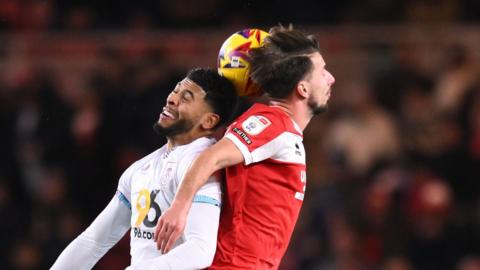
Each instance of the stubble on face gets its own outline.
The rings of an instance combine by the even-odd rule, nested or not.
[[[327,104],[319,105],[311,95],[308,100],[307,104],[313,116],[316,116],[321,114],[327,111],[328,107],[328,105]]]
[[[163,136],[168,138],[172,138],[178,135],[185,133],[189,131],[193,128],[193,123],[190,122],[185,119],[182,119],[171,125],[167,127],[165,127],[161,126],[159,122],[155,122],[153,125],[153,129],[158,135]]]

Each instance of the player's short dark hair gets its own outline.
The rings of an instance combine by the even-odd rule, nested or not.
[[[237,103],[237,99],[238,97],[235,91],[234,86],[229,80],[222,76],[215,70],[208,68],[194,68],[188,72],[187,77],[189,79],[201,87],[206,93],[205,100],[212,108],[214,112],[219,115],[220,119],[214,129],[215,129],[230,121]]]
[[[313,35],[308,35],[291,27],[278,26],[271,29],[269,35],[266,37],[264,46],[250,50],[251,62],[251,77],[262,89],[266,93],[273,98],[285,98],[291,93],[300,80],[304,78],[313,70],[313,64],[309,55],[316,52],[320,52],[319,44]]]

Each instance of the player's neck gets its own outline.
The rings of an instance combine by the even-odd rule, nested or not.
[[[175,147],[188,144],[202,137],[207,137],[211,135],[211,132],[207,131],[203,131],[205,132],[188,132],[176,135],[171,137],[167,137],[167,150],[170,151],[174,149]]]
[[[290,117],[299,127],[303,131],[308,124],[311,118],[311,114],[306,106],[299,101],[282,100],[278,99],[271,99],[270,102],[270,106],[276,107],[280,109],[290,116]]]

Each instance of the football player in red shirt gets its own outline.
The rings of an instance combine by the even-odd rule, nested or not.
[[[326,67],[317,42],[314,37],[291,28],[277,27],[271,29],[263,47],[251,50],[251,77],[270,98],[269,105],[255,104],[233,122],[228,128],[225,136],[220,141],[203,152],[192,165],[185,177],[170,208],[160,217],[155,235],[158,247],[164,252],[168,251],[184,229],[186,217],[195,193],[211,174],[220,169],[226,168],[225,196],[220,221],[217,250],[211,269],[277,269],[286,250],[301,208],[306,185],[305,152],[302,141],[302,134],[312,117],[323,112],[326,108],[335,79]]]

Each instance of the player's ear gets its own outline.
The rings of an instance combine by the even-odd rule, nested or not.
[[[307,82],[302,80],[297,84],[296,89],[295,88],[297,94],[302,98],[304,99],[308,98],[309,93],[308,92]]]
[[[212,113],[206,113],[203,117],[202,122],[201,124],[203,129],[209,130],[214,128],[220,120],[220,116],[218,114]]]

